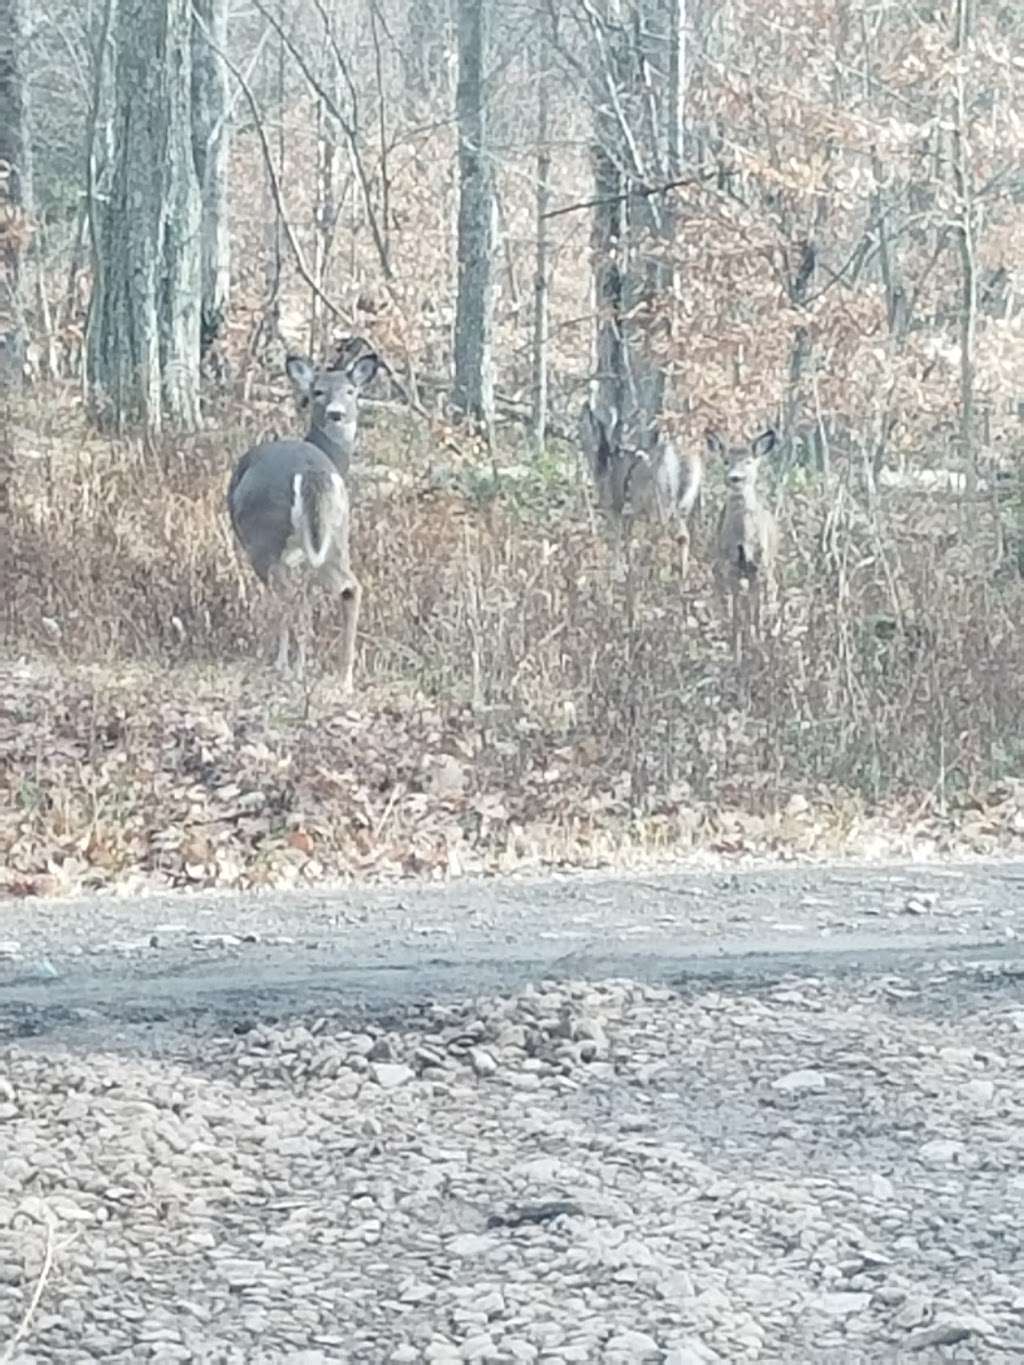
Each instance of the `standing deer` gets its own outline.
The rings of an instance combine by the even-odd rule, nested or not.
[[[776,445],[775,431],[767,430],[747,445],[727,447],[715,433],[708,431],[706,440],[709,453],[724,460],[727,492],[719,523],[714,573],[719,595],[728,596],[733,654],[737,664],[742,654],[741,633],[760,635],[763,597],[773,601],[775,582],[775,564],[778,546],[778,528],[772,512],[760,500],[756,485],[761,461]],[[741,597],[745,598],[744,608],[740,607]],[[740,618],[744,617],[742,633]]]
[[[343,616],[342,688],[352,691],[355,644],[362,589],[350,566],[350,501],[345,481],[356,442],[359,396],[377,372],[381,361],[374,352],[364,352],[339,368],[315,367],[306,356],[289,355],[285,367],[301,406],[309,409],[309,426],[304,440],[277,439],[252,447],[237,462],[228,487],[227,502],[233,529],[257,576],[270,593],[278,620],[277,669],[283,673],[289,670],[289,634],[295,635],[297,673],[304,674],[306,646],[303,632],[296,628],[296,610],[310,582],[340,596]]]
[[[681,572],[685,576],[688,568],[690,544],[689,519],[699,495],[703,472],[703,454],[690,452],[682,455],[670,439],[658,437],[649,452],[625,447],[621,435],[621,420],[616,417],[609,423],[603,422],[586,403],[580,416],[580,435],[597,493],[598,505],[610,517],[617,546],[621,549],[625,519],[628,513],[639,513],[667,524],[674,520]]]

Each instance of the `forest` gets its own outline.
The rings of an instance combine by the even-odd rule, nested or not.
[[[696,860],[1011,851],[1024,837],[1024,368],[1020,212],[1024,196],[1024,20],[1015,5],[986,0],[89,0],[0,0],[0,894],[37,895],[99,887],[254,885]],[[299,679],[274,672],[265,637],[269,600],[235,535],[224,495],[237,460],[257,442],[305,434],[285,360],[301,354],[328,368],[364,352],[380,359],[364,390],[350,471],[351,563],[361,589],[352,698],[339,689],[344,615],[330,595],[314,602],[315,666]],[[722,580],[730,513],[746,496],[767,562]],[[751,449],[762,457],[743,487],[726,475]]]

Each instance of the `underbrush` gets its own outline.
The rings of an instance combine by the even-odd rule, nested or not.
[[[359,773],[361,748],[371,754],[391,836],[414,829],[414,810],[484,802],[470,823],[505,852],[525,827],[546,819],[564,851],[588,829],[667,848],[729,838],[717,816],[823,821],[841,843],[844,827],[874,810],[894,822],[987,808],[1024,768],[1024,585],[1014,568],[995,567],[994,507],[975,508],[972,532],[964,507],[892,494],[870,512],[845,485],[792,484],[778,494],[784,546],[781,608],[773,632],[736,667],[707,571],[717,490],[713,470],[688,582],[680,584],[671,546],[637,527],[626,581],[616,581],[572,458],[553,455],[537,466],[498,458],[491,468],[440,462],[422,433],[400,436],[378,428],[354,491],[354,563],[364,586],[355,719],[331,696],[330,669],[339,634],[330,603],[321,605],[317,622],[328,674],[298,692],[252,666],[260,645],[259,593],[235,551],[223,504],[230,464],[257,432],[240,428],[154,448],[34,435],[9,422],[0,550],[3,651],[26,661],[20,693],[9,696],[5,791],[22,819],[53,819],[53,782],[88,787],[88,768],[103,755],[81,741],[81,724],[98,734],[109,721],[139,749],[159,754],[160,706],[172,704],[179,729],[223,736],[216,766],[231,789],[230,756],[265,727],[266,763],[287,768],[276,831],[282,839],[309,827],[317,767]],[[52,734],[59,711],[71,767],[54,767],[40,740],[35,775],[27,771],[26,725]],[[80,844],[90,817],[83,801],[62,822]],[[234,665],[246,688],[193,681]],[[458,771],[448,795],[430,774],[450,760]],[[366,834],[383,818],[374,798],[358,823]],[[346,806],[352,791],[340,777],[333,799]]]

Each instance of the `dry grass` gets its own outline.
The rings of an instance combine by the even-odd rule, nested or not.
[[[711,512],[698,530],[690,582],[679,584],[670,546],[638,540],[630,580],[614,584],[571,458],[496,475],[466,466],[444,484],[431,474],[428,434],[385,421],[363,441],[381,464],[362,468],[354,552],[366,593],[357,672],[363,691],[353,712],[332,698],[329,676],[302,692],[251,666],[257,647],[254,583],[236,559],[222,501],[231,461],[255,433],[240,426],[151,450],[90,440],[70,407],[41,431],[37,412],[6,423],[0,571],[6,587],[0,617],[5,652],[23,656],[0,695],[2,828],[10,888],[30,891],[143,880],[189,884],[483,870],[542,862],[582,863],[695,849],[853,853],[885,831],[934,847],[1001,848],[1024,833],[1013,782],[1024,767],[1024,584],[1016,571],[993,569],[992,507],[976,509],[979,529],[968,536],[962,507],[894,495],[871,517],[848,490],[790,483],[781,499],[783,619],[739,672],[707,571]],[[337,627],[321,612],[328,665]]]

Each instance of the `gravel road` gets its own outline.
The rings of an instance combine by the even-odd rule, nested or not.
[[[0,1361],[419,1362],[773,1362],[1004,1361],[1024,1353],[1024,863],[932,867],[800,869],[682,877],[588,878],[266,898],[217,897],[0,905]]]

